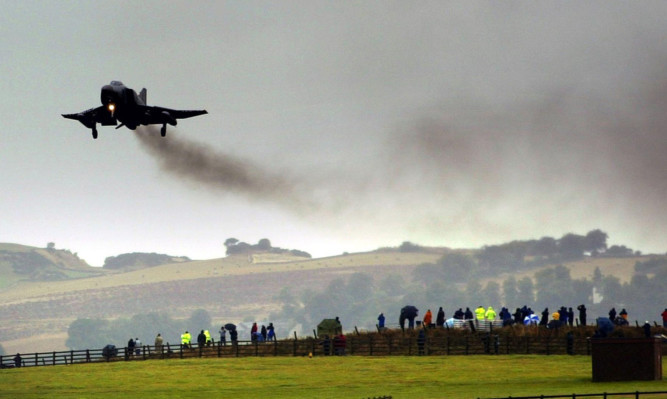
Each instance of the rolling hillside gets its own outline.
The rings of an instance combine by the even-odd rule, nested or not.
[[[54,248],[39,248],[15,244],[0,244],[0,290],[5,289],[21,281],[59,281],[71,279],[98,276],[103,274],[101,269],[90,266],[76,255],[67,250],[58,250]]]
[[[64,262],[68,254],[51,254],[46,250],[20,246],[12,247],[3,246],[5,251],[13,250],[40,255],[53,263],[46,266],[71,275],[70,279],[54,281],[30,280],[0,267],[2,275],[12,276],[14,280],[0,289],[0,317],[4,321],[0,329],[1,342],[7,351],[22,350],[27,344],[34,350],[63,350],[69,324],[77,318],[109,318],[128,317],[138,313],[165,312],[176,318],[187,318],[194,309],[206,309],[216,323],[222,321],[242,321],[249,318],[261,319],[279,308],[276,298],[284,288],[296,295],[305,290],[322,291],[332,280],[361,271],[377,279],[394,274],[406,281],[411,281],[414,268],[422,264],[437,262],[447,250],[433,249],[423,252],[380,251],[306,260],[285,255],[263,254],[230,256],[225,258],[197,261],[182,261],[138,270],[109,272],[82,264]],[[614,275],[624,282],[631,278],[635,263],[646,257],[608,258],[583,258],[582,260],[563,264],[570,269],[573,278],[591,278],[596,267],[605,275]],[[554,265],[546,265],[536,269],[524,271],[514,277],[533,276],[539,270]],[[481,282],[503,279],[506,275],[490,275],[479,278]]]

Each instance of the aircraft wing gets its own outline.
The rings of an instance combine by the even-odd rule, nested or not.
[[[69,119],[77,120],[87,127],[93,129],[96,123],[107,126],[115,126],[117,123],[116,119],[111,114],[104,106],[100,106],[100,107],[88,109],[88,110],[73,114],[62,114],[63,117]]]
[[[175,125],[177,119],[184,119],[204,114],[208,114],[206,110],[177,110],[155,106],[140,106],[143,110],[143,114],[146,119],[143,123],[150,124],[162,124],[167,123]]]

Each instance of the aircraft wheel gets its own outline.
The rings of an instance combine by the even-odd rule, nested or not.
[[[163,127],[161,129],[161,136],[164,137],[166,136],[166,127],[164,124]]]
[[[98,135],[98,133],[96,129],[93,129],[92,131],[92,135],[93,139],[97,139]]]

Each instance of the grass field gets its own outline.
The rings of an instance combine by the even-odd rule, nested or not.
[[[586,356],[466,356],[428,357],[302,357],[207,359],[123,362],[0,370],[0,397],[35,398],[93,398],[116,397],[165,398],[183,397],[188,398],[362,398],[388,396],[395,398],[467,398],[529,395],[645,391],[667,391],[667,381],[645,381],[606,383],[592,383],[591,358]]]

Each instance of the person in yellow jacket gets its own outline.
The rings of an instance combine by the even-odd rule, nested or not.
[[[204,334],[206,338],[206,346],[210,346],[212,342],[211,338],[211,334],[210,334],[209,330],[204,330]]]
[[[493,309],[490,305],[485,313],[485,316],[486,320],[494,320],[496,317],[496,313],[494,309]]]
[[[191,339],[191,335],[186,329],[185,333],[181,334],[181,343],[184,348],[189,348],[190,346]]]
[[[475,312],[477,320],[484,320],[486,311],[484,309],[481,305],[477,308],[476,307]]]

